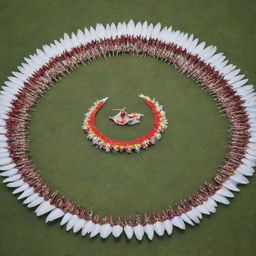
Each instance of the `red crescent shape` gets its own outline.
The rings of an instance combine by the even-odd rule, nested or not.
[[[89,133],[88,139],[93,140],[95,137],[100,143],[100,148],[103,149],[107,146],[110,148],[110,151],[114,151],[127,152],[126,148],[133,147],[142,148],[144,149],[151,145],[155,144],[156,141],[160,139],[159,136],[167,127],[167,120],[164,112],[159,104],[155,100],[151,100],[149,97],[141,96],[145,102],[151,109],[154,116],[154,121],[151,130],[146,134],[136,139],[128,141],[124,141],[114,140],[106,136],[96,127],[95,122],[98,111],[102,108],[106,101],[105,100],[101,100],[94,104],[94,108],[85,119],[84,122],[87,124],[84,130],[87,133]]]

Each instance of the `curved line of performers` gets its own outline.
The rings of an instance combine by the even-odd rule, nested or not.
[[[26,183],[34,189],[34,193],[36,193],[66,213],[76,214],[80,218],[86,220],[90,220],[96,223],[108,223],[111,225],[118,224],[122,226],[141,224],[144,226],[150,223],[162,222],[173,218],[189,211],[193,208],[202,204],[219,189],[223,187],[223,183],[229,179],[235,172],[239,165],[250,163],[250,160],[243,159],[249,151],[253,159],[256,150],[248,150],[248,143],[250,143],[250,133],[253,132],[245,106],[243,106],[244,101],[237,94],[219,72],[214,70],[210,65],[208,65],[197,56],[191,54],[174,44],[164,43],[156,39],[145,39],[140,37],[126,36],[121,36],[120,38],[95,41],[75,48],[70,51],[66,51],[59,56],[52,58],[50,62],[43,67],[24,83],[25,85],[18,93],[11,107],[5,107],[10,110],[6,116],[6,126],[0,129],[6,129],[6,134],[8,139],[5,143],[8,148],[10,157],[18,170],[17,175],[20,175]],[[71,201],[66,199],[62,196],[58,198],[58,192],[54,191],[42,180],[41,176],[30,158],[29,149],[29,140],[26,138],[28,134],[27,130],[30,119],[30,111],[33,111],[33,107],[51,86],[56,81],[76,67],[81,63],[88,63],[97,58],[102,58],[113,55],[121,55],[124,54],[137,54],[156,58],[172,65],[183,73],[195,80],[200,86],[204,90],[213,97],[219,107],[221,112],[227,116],[230,124],[230,140],[225,163],[220,167],[213,179],[215,184],[206,183],[199,190],[191,196],[181,201],[173,206],[168,207],[159,212],[149,213],[145,213],[143,218],[136,214],[135,223],[131,216],[126,216],[123,220],[117,216],[113,222],[112,216],[106,216],[102,219],[91,210],[89,211],[84,207],[76,205]],[[246,182],[244,176],[237,175],[238,182]],[[230,189],[235,190],[235,183],[230,185]],[[248,172],[253,171],[248,168]],[[20,67],[21,72],[24,68]]]

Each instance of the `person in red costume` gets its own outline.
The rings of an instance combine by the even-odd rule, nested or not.
[[[122,126],[127,124],[130,125],[134,125],[139,123],[140,122],[140,118],[144,115],[139,113],[134,113],[128,114],[127,111],[126,107],[124,107],[120,109],[112,109],[115,110],[121,111],[119,113],[114,116],[110,116],[109,119],[113,120],[116,124],[121,125],[123,125]]]

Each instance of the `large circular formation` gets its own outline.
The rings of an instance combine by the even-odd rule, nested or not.
[[[33,55],[29,56],[8,79],[2,89],[0,97],[0,175],[5,177],[4,182],[8,187],[13,188],[13,194],[19,194],[18,198],[29,208],[35,208],[36,216],[47,215],[46,222],[61,219],[60,225],[66,225],[66,229],[93,237],[99,234],[103,238],[107,238],[111,233],[115,237],[119,237],[123,231],[130,240],[134,234],[139,241],[146,235],[151,241],[155,233],[160,237],[166,233],[171,236],[173,226],[185,230],[186,224],[191,225],[199,224],[202,216],[214,213],[218,203],[228,205],[235,192],[239,191],[238,184],[246,184],[250,182],[246,176],[253,176],[256,160],[256,95],[252,85],[247,85],[247,81],[236,66],[229,64],[225,56],[221,53],[216,53],[216,46],[209,46],[190,35],[166,27],[162,29],[160,24],[155,25],[131,21],[104,26],[99,24],[94,28],[79,30],[70,36],[66,34],[59,40],[49,45],[45,45]],[[215,100],[220,109],[227,117],[230,123],[230,138],[229,149],[225,156],[226,161],[218,170],[213,179],[213,183],[206,183],[199,188],[197,192],[181,201],[173,206],[165,208],[161,212],[145,213],[143,217],[136,215],[134,220],[134,216],[127,215],[123,220],[117,216],[113,221],[112,216],[106,216],[102,218],[97,214],[59,195],[44,182],[39,172],[34,166],[29,154],[29,143],[26,137],[26,128],[30,118],[30,111],[37,101],[61,76],[77,67],[81,63],[88,63],[94,59],[123,54],[135,54],[157,58],[171,65],[192,79]]]

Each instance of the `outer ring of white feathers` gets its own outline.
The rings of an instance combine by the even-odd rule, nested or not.
[[[205,47],[205,42],[201,43],[191,35],[186,34],[166,27],[162,29],[159,23],[155,26],[146,22],[134,24],[132,20],[126,24],[125,22],[121,23],[108,25],[105,28],[102,24],[97,24],[96,28],[85,29],[84,31],[78,30],[76,36],[73,32],[71,38],[65,33],[63,38],[50,45],[44,45],[41,50],[37,49],[36,53],[25,59],[26,63],[22,63],[18,68],[20,72],[13,72],[14,76],[9,77],[1,91],[0,102],[1,115],[0,116],[0,151],[1,155],[0,162],[0,175],[6,177],[4,181],[8,187],[16,188],[13,193],[22,193],[18,199],[25,199],[24,202],[29,208],[36,207],[35,212],[37,216],[47,214],[46,223],[61,218],[61,225],[66,225],[66,230],[81,231],[81,235],[90,234],[90,238],[98,234],[103,238],[107,238],[111,234],[115,237],[120,236],[123,231],[130,240],[134,234],[139,241],[146,235],[151,241],[155,233],[161,237],[165,232],[170,236],[173,226],[181,229],[185,229],[185,224],[195,225],[199,223],[203,214],[210,214],[216,211],[217,203],[229,204],[227,197],[235,196],[230,191],[239,191],[238,184],[245,184],[249,182],[246,176],[251,176],[254,172],[253,168],[256,162],[256,113],[255,94],[252,86],[246,84],[247,80],[243,79],[245,75],[239,75],[240,70],[236,69],[234,65],[228,63],[228,62],[223,54],[216,54],[216,47],[212,46]],[[103,39],[114,38],[118,38],[123,35],[128,36],[140,37],[146,40],[152,39],[156,39],[162,42],[175,44],[200,59],[220,73],[236,93],[243,101],[243,105],[246,109],[250,126],[249,130],[250,138],[247,145],[248,150],[246,155],[242,160],[234,175],[225,181],[220,189],[210,196],[207,201],[178,216],[162,221],[158,221],[154,223],[148,223],[143,225],[139,224],[132,226],[128,224],[124,226],[118,225],[113,226],[107,223],[93,223],[92,221],[80,219],[76,214],[65,212],[50,203],[49,201],[35,193],[32,187],[21,177],[9,151],[6,124],[8,118],[8,114],[19,91],[24,87],[24,83],[53,58],[60,55],[65,51],[71,51],[74,47]]]

